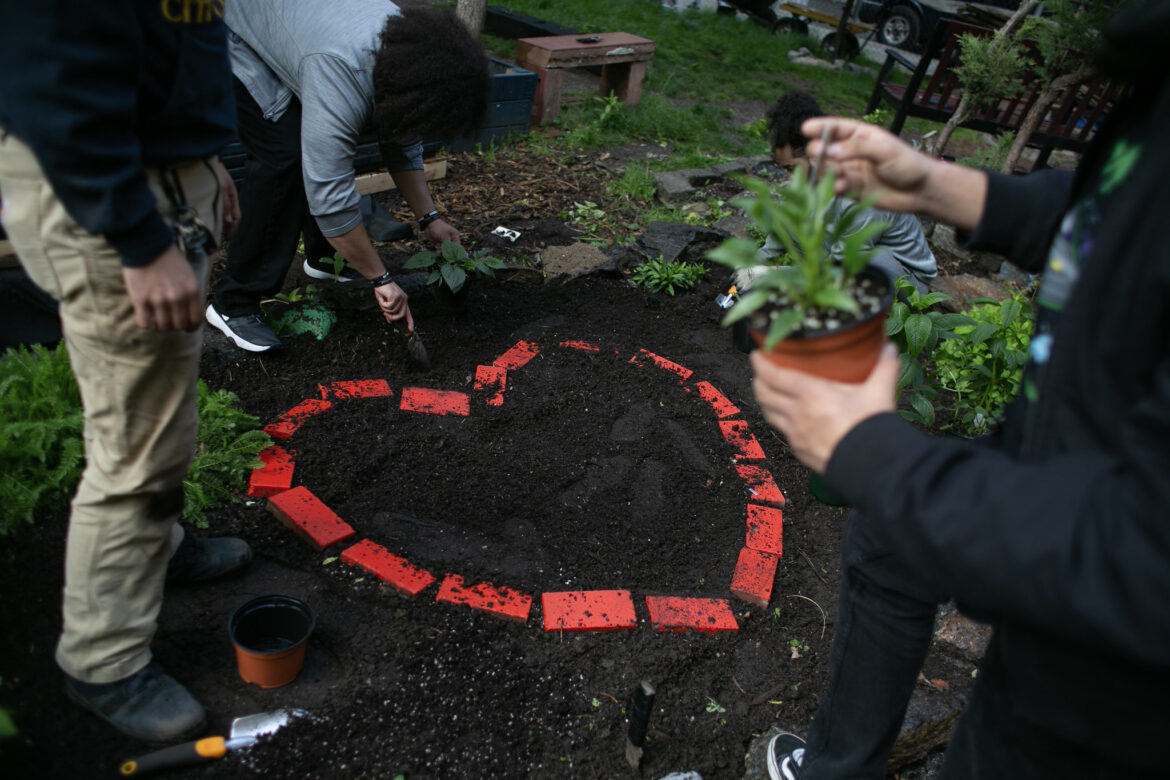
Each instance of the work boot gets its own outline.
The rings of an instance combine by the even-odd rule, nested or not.
[[[157,663],[152,662],[135,674],[118,682],[103,684],[86,683],[65,675],[65,690],[68,698],[95,714],[127,736],[150,742],[164,742],[188,739],[198,734],[206,725],[205,710],[181,684],[165,673]]]
[[[241,539],[229,537],[211,538],[200,538],[185,533],[183,540],[168,562],[166,582],[171,584],[195,583],[213,579],[233,573],[245,567],[252,560],[252,551],[249,545]]]

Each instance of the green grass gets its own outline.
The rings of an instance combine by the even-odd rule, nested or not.
[[[648,0],[581,0],[572,4],[545,0],[511,0],[504,6],[516,12],[566,26],[584,33],[623,31],[654,40],[657,48],[647,68],[643,99],[636,107],[618,103],[616,109],[589,95],[567,95],[555,125],[564,131],[563,145],[584,150],[628,142],[660,143],[671,155],[668,161],[654,163],[655,170],[705,166],[716,160],[768,153],[767,141],[723,105],[757,101],[761,114],[784,92],[795,87],[809,90],[827,111],[861,117],[873,87],[873,76],[794,64],[788,60],[788,50],[805,46],[824,57],[817,42],[807,36],[777,36],[755,22],[737,20],[734,16],[692,11],[677,13]],[[516,45],[513,40],[484,35],[485,46],[498,58],[512,59]]]

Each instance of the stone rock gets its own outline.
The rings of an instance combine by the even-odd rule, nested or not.
[[[598,248],[586,243],[577,243],[566,246],[553,246],[545,248],[541,255],[543,268],[548,279],[560,278],[571,279],[601,270],[610,264],[609,258]]]
[[[722,179],[724,175],[712,169],[681,169],[673,172],[686,178],[691,185],[695,187],[702,187]]]
[[[689,246],[696,243],[714,243],[720,241],[727,236],[726,232],[716,229],[679,223],[652,222],[646,231],[638,238],[638,243],[648,257],[662,257],[667,261],[676,260],[685,253]]]
[[[803,733],[790,728],[786,728],[776,725],[771,728],[762,735],[750,743],[749,748],[744,760],[745,770],[742,776],[743,780],[769,780],[770,776],[767,764],[768,744],[775,735],[781,732],[796,733]]]
[[[1035,279],[1034,275],[1027,273],[1009,261],[1004,261],[1001,265],[998,274],[998,278],[1005,282],[1025,288],[1031,285]]]
[[[959,246],[954,228],[948,225],[937,224],[930,235],[931,240],[941,249],[950,254],[965,258],[975,267],[987,273],[997,273],[1005,259],[1000,255],[988,252],[973,252]]]
[[[978,622],[961,614],[953,604],[949,604],[940,609],[935,628],[935,640],[952,648],[968,661],[975,662],[984,655],[992,634],[992,629],[990,625]]]
[[[749,229],[750,220],[741,214],[731,214],[720,219],[712,225],[714,228],[724,232],[731,236],[741,238],[750,238],[751,236]]]
[[[911,697],[900,733],[886,765],[886,774],[891,774],[905,766],[919,761],[933,750],[947,743],[966,701],[952,691],[939,689],[928,683],[921,683],[916,686]]]
[[[696,189],[686,177],[675,171],[654,173],[658,198],[664,203],[671,204],[685,202],[690,199]]]
[[[954,312],[963,310],[967,301],[978,298],[988,298],[996,300],[1004,300],[1011,295],[1003,283],[988,278],[965,274],[953,276],[941,276],[931,281],[931,290],[946,294],[951,299],[939,305],[945,309]]]
[[[495,271],[496,277],[503,281],[529,285],[538,285],[544,283],[544,272],[537,268],[527,265],[508,263],[505,268]]]

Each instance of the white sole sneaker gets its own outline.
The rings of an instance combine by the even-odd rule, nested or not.
[[[325,281],[333,281],[344,284],[364,278],[352,268],[348,267],[343,267],[341,272],[335,275],[333,272],[320,269],[315,267],[309,263],[308,258],[303,261],[303,270],[306,275],[313,279]]]
[[[233,318],[222,317],[215,309],[213,305],[209,303],[205,314],[207,321],[240,348],[252,352],[264,352],[281,345],[279,339],[269,330],[267,334],[260,334],[265,337],[269,337],[276,343],[264,344],[251,341],[237,333],[227,322]],[[249,318],[237,318],[241,319],[251,319]]]

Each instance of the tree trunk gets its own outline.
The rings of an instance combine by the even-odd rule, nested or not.
[[[971,106],[965,91],[961,96],[955,111],[948,120],[934,141],[926,146],[927,153],[935,157],[940,156],[954,131],[974,113],[975,108]],[[996,32],[992,46],[996,48],[1007,45],[1026,17],[1032,13],[1039,4],[1038,0],[1028,0],[1022,3],[1000,30]]]
[[[1038,96],[1023,120],[1010,150],[1001,168],[1001,173],[1010,174],[1013,170],[1021,157],[1029,139],[1057,97],[1065,90],[1086,82],[1092,75],[1091,69],[1084,68],[1073,73],[1062,75],[1049,84]]]
[[[837,35],[834,56],[838,59],[843,59],[845,55],[847,37],[852,34],[848,30],[848,22],[852,15],[855,2],[855,0],[846,0],[837,28]]]
[[[456,15],[467,27],[474,37],[478,38],[481,34],[486,14],[486,0],[458,0],[456,11]]]

